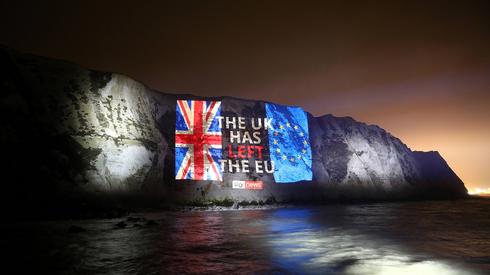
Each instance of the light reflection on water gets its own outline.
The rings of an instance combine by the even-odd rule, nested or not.
[[[126,219],[103,219],[82,221],[40,222],[5,224],[1,226],[2,246],[10,254],[3,258],[7,267],[11,266],[20,271],[33,270],[39,273],[83,273],[116,274],[139,273],[143,274],[194,273],[290,273],[345,274],[463,274],[489,273],[490,269],[490,240],[488,235],[490,202],[461,202],[430,202],[387,204],[345,205],[267,210],[211,212],[176,212],[142,213],[130,215],[146,219],[134,222]],[[84,227],[88,232],[68,234],[67,230],[72,224]],[[114,225],[123,220],[128,226],[118,229]],[[146,225],[146,220],[153,220],[157,222],[155,226]]]
[[[270,228],[272,235],[268,242],[273,248],[275,259],[279,265],[290,271],[301,273],[307,273],[360,274],[475,274],[477,273],[453,264],[449,264],[442,261],[426,260],[419,256],[409,254],[397,245],[386,243],[380,240],[375,240],[361,233],[357,233],[341,228],[330,228],[327,221],[321,226],[310,224],[308,221],[312,214],[311,210],[305,209],[298,210],[294,209],[283,209],[276,212],[270,220]]]

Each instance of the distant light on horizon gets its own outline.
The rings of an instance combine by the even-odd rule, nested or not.
[[[479,195],[490,196],[490,187],[488,188],[475,188],[470,191],[468,191],[468,194],[473,195]]]

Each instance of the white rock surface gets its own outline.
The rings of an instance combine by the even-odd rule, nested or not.
[[[464,184],[437,153],[413,152],[399,140],[377,126],[364,124],[349,118],[341,118],[328,115],[321,117],[309,117],[310,139],[313,155],[313,171],[314,181],[295,184],[270,184],[271,177],[258,178],[266,183],[263,191],[237,190],[230,189],[226,183],[207,181],[176,184],[174,180],[174,158],[175,100],[179,98],[202,99],[191,95],[172,95],[149,90],[143,85],[125,76],[85,70],[69,63],[21,54],[3,49],[0,53],[2,76],[1,115],[4,126],[1,137],[2,144],[6,151],[3,157],[11,163],[3,171],[17,180],[19,186],[31,186],[37,177],[52,184],[45,195],[70,193],[143,193],[153,196],[160,196],[164,200],[182,200],[186,201],[230,198],[237,201],[246,200],[306,201],[351,198],[397,198],[444,195],[459,196],[465,194]],[[261,102],[228,98],[214,98],[227,101],[230,111],[245,112],[251,115]],[[34,164],[25,161],[25,156],[34,156]],[[28,166],[33,175],[22,173]],[[40,145],[33,144],[32,139],[36,140]]]

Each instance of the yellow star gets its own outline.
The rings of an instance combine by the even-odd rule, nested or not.
[[[301,160],[301,155],[298,155],[297,158],[299,160]]]
[[[280,125],[279,128],[282,129],[285,127],[282,125]]]
[[[280,153],[280,148],[278,148],[277,147],[276,152]]]
[[[273,143],[277,145],[278,143],[276,139],[275,140],[274,138]]]
[[[305,145],[307,145],[308,143],[305,139],[303,143]]]
[[[287,158],[286,154],[285,156],[284,154],[282,157],[283,160],[286,160]]]
[[[298,135],[303,136],[304,136],[304,134],[302,132]]]
[[[291,127],[291,126],[289,122],[287,122],[286,125],[287,127]]]
[[[291,162],[294,162],[295,160],[294,156],[293,158],[292,156],[290,159]]]
[[[297,130],[298,128],[297,124],[296,126],[295,124],[294,129]]]
[[[302,149],[302,153],[305,154],[306,154],[307,151],[304,149]]]

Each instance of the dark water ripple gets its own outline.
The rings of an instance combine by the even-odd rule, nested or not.
[[[132,215],[133,219],[99,219],[79,221],[58,221],[5,223],[0,226],[3,268],[24,273],[77,274],[164,274],[203,273],[214,274],[259,273],[294,274],[298,273],[341,274],[490,274],[490,200],[468,200],[461,201],[389,203],[354,205],[333,205],[329,206],[264,210],[210,212],[175,212],[139,213]],[[67,229],[73,225],[82,226],[87,232],[71,233]],[[115,226],[120,221],[125,221],[125,227],[119,228]],[[154,220],[157,224],[153,225],[147,220]]]

